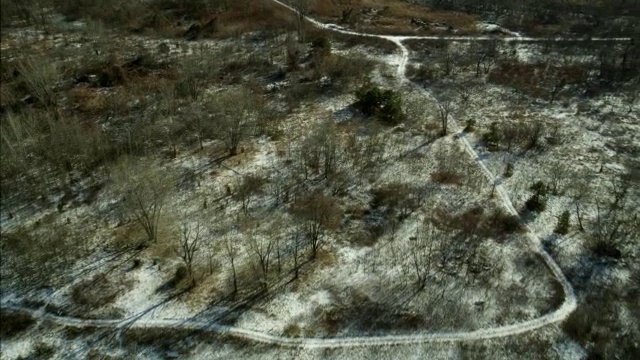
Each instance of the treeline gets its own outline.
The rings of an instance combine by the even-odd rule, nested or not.
[[[542,13],[556,11],[595,16],[618,16],[625,15],[638,16],[640,13],[640,3],[636,0],[589,1],[590,2],[580,1],[542,0],[519,0],[515,1],[503,0],[420,0],[423,4],[436,8],[451,10],[462,10],[470,12],[482,13],[484,12],[513,13],[537,12]]]
[[[197,0],[153,0],[149,1],[103,0],[6,0],[1,3],[0,22],[2,28],[13,26],[37,26],[46,30],[52,23],[52,15],[61,14],[66,21],[97,21],[111,27],[134,33],[154,33],[164,36],[184,36],[192,39],[202,36],[210,36],[223,37],[236,36],[247,31],[257,31],[276,26],[291,29],[295,28],[293,17],[287,10],[269,1],[238,0],[234,1],[220,0],[215,1]]]
[[[640,2],[636,0],[591,1],[529,0],[521,0],[515,1],[505,0],[419,0],[423,5],[442,10],[471,12],[482,15],[491,21],[497,21],[513,30],[524,31],[536,31],[538,26],[547,26],[554,32],[568,32],[576,34],[593,35],[618,35],[633,36],[639,33]]]

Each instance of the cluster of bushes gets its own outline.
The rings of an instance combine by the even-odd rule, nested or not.
[[[507,213],[500,209],[495,209],[491,211],[485,211],[482,206],[477,206],[460,213],[452,213],[448,209],[438,208],[433,213],[435,224],[440,228],[446,228],[463,234],[466,236],[473,235],[477,235],[481,237],[493,237],[497,239],[502,239],[511,234],[521,231],[522,226],[518,217]]]
[[[424,65],[407,65],[406,76],[410,79],[417,82],[432,82],[438,80],[439,78],[438,72],[434,69],[428,66]]]
[[[618,17],[625,17],[631,14],[638,14],[640,10],[638,3],[622,0],[602,2],[560,1],[539,1],[531,0],[519,1],[517,7],[508,1],[472,0],[422,0],[422,2],[437,9],[462,11],[495,16],[500,13],[501,25],[513,30],[539,33],[556,34],[560,31],[566,32],[570,31],[579,35],[585,35],[611,33],[619,35],[632,33],[634,26],[624,26],[624,22],[614,21]]]
[[[43,220],[33,229],[19,228],[10,232],[3,232],[0,238],[0,249],[3,255],[1,267],[3,281],[16,281],[20,284],[29,286],[29,288],[41,286],[52,286],[62,280],[61,275],[76,262],[78,258],[87,253],[83,239],[72,233],[65,226],[47,223]]]
[[[2,2],[2,27],[27,24],[48,26],[52,13],[62,14],[67,21],[86,20],[96,21],[134,33],[153,32],[171,36],[182,36],[193,39],[203,36],[233,36],[247,32],[267,29],[276,24],[283,28],[293,29],[293,14],[275,4],[247,0],[225,1],[185,0],[157,0],[145,1],[135,0],[131,1],[121,0],[102,1],[84,0],[30,0],[26,1],[8,0]]]
[[[377,87],[369,85],[360,88],[356,93],[357,100],[354,106],[368,116],[374,116],[388,124],[398,124],[404,120],[404,115],[402,109],[402,99],[399,93],[393,90],[384,90]]]
[[[407,184],[401,183],[389,183],[371,190],[372,198],[370,203],[371,209],[383,209],[389,219],[395,215],[400,222],[412,212],[420,207],[423,199],[420,189],[413,188]]]
[[[548,186],[541,181],[537,181],[539,182],[534,183],[530,188],[534,193],[525,203],[526,208],[530,211],[538,213],[543,212],[546,208],[546,197],[548,190]]]
[[[545,124],[538,120],[525,121],[523,120],[519,120],[500,123],[496,122],[491,123],[488,130],[482,134],[482,139],[489,151],[498,151],[505,150],[511,152],[517,145],[525,150],[529,150],[538,148],[542,148],[546,133]],[[555,137],[562,136],[558,132]]]
[[[171,147],[183,141],[190,141],[195,130],[199,139],[220,134],[204,131],[207,125],[214,126],[207,113],[215,112],[194,101],[202,98],[205,89],[214,81],[225,81],[228,73],[240,77],[249,72],[269,73],[273,67],[261,56],[247,56],[234,59],[221,56],[218,52],[204,50],[179,62],[156,56],[148,50],[132,49],[100,49],[100,53],[95,53],[87,46],[79,50],[61,50],[48,60],[38,57],[2,62],[2,120],[0,128],[3,151],[0,155],[3,164],[2,181],[3,194],[18,194],[33,198],[50,192],[52,186],[66,188],[82,173],[87,175],[100,166],[116,161],[121,155],[141,155]],[[79,61],[57,65],[58,57],[75,56]],[[177,116],[185,120],[159,124],[158,120]],[[259,106],[258,96],[243,97],[255,107]],[[121,56],[121,51],[136,51],[132,57]],[[211,108],[218,107],[221,102],[214,102]],[[22,183],[13,181],[22,176]]]
[[[334,90],[345,91],[350,91],[358,84],[362,83],[371,72],[374,66],[374,62],[363,57],[354,55],[346,56],[337,55],[326,58],[323,65],[324,74],[330,78]]]
[[[311,41],[311,47],[314,53],[315,54],[321,57],[325,57],[331,55],[332,46],[331,42],[329,38],[324,36],[320,36]]]
[[[638,354],[640,347],[633,339],[640,335],[638,326],[632,326],[622,333],[614,330],[620,328],[620,306],[627,307],[630,311],[628,316],[637,317],[637,299],[626,295],[618,294],[610,288],[604,289],[599,287],[589,291],[579,303],[578,307],[562,324],[563,331],[587,350],[589,359],[597,359],[634,358],[633,354]]]

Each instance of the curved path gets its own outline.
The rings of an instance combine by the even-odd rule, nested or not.
[[[525,223],[526,234],[533,251],[539,254],[562,287],[564,294],[564,301],[559,308],[543,316],[520,323],[472,331],[424,333],[417,333],[410,335],[392,335],[339,338],[292,338],[274,335],[242,328],[217,324],[200,319],[150,319],[140,320],[135,316],[121,320],[94,320],[57,316],[46,312],[3,303],[3,311],[25,314],[39,320],[49,321],[60,325],[79,328],[111,328],[120,332],[129,328],[182,329],[216,333],[258,342],[290,347],[319,348],[327,348],[369,346],[377,346],[439,342],[470,341],[510,336],[532,331],[562,321],[576,308],[577,300],[573,289],[558,265],[548,253],[544,250],[538,237]],[[507,42],[588,41],[627,42],[631,38],[593,38],[587,39],[512,37],[473,36],[453,37],[427,36],[397,36],[368,34],[351,31],[332,24],[324,24],[304,15],[306,20],[321,28],[349,35],[367,37],[376,37],[390,41],[397,45],[401,51],[401,57],[398,66],[397,77],[403,85],[412,85],[405,75],[409,52],[402,42],[408,39],[465,41],[482,41],[495,40]],[[466,151],[476,162],[487,179],[493,184],[504,207],[511,215],[519,216],[501,182],[486,166],[465,137],[463,132],[458,130],[455,136],[461,140]],[[277,0],[271,0],[298,14],[296,9]],[[454,119],[450,116],[449,121],[453,128],[458,128]],[[432,94],[425,93],[436,101]]]

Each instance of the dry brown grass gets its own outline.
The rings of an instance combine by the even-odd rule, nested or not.
[[[143,229],[134,222],[131,222],[125,225],[120,226],[112,230],[111,235],[111,239],[109,243],[110,246],[117,250],[121,250],[130,248],[138,246],[143,240],[145,235]]]
[[[287,337],[293,338],[300,337],[302,334],[302,330],[298,324],[290,324],[285,327],[285,328],[283,332],[283,335]]]
[[[575,65],[564,66],[548,65],[543,63],[535,64],[529,64],[513,62],[502,64],[490,72],[488,79],[490,82],[511,87],[523,93],[534,97],[543,98],[548,98],[555,85],[562,83],[565,85],[578,85],[583,83],[588,79],[589,73],[586,68]]]
[[[401,0],[315,0],[311,6],[311,14],[322,19],[337,23],[341,19],[343,12],[352,9],[353,14],[364,19],[368,15],[362,15],[363,11],[374,9],[379,11],[377,15],[373,16],[370,23],[362,23],[358,26],[362,31],[389,34],[401,34],[430,33],[430,29],[419,29],[411,24],[411,19],[417,19],[429,23],[437,23],[449,25],[461,32],[466,33],[473,32],[475,28],[475,16],[459,12],[434,10],[422,5],[408,3]]]
[[[462,185],[463,181],[463,176],[458,173],[447,171],[436,171],[431,174],[431,179],[436,182],[444,184],[457,185]]]
[[[104,112],[107,108],[107,103],[103,95],[92,89],[85,87],[75,87],[70,92],[70,98],[75,110],[83,113],[96,114]]]
[[[238,34],[254,31],[276,26],[282,29],[295,30],[295,17],[290,11],[276,4],[266,1],[252,1],[243,7],[241,4],[236,5],[234,9],[228,12],[222,13],[219,17],[222,29],[220,36],[232,36]]]
[[[330,250],[322,248],[318,250],[316,257],[316,263],[321,267],[329,267],[334,266],[337,262],[336,255],[332,252]]]
[[[105,306],[114,301],[121,291],[120,287],[104,274],[99,274],[92,278],[84,280],[73,286],[71,295],[73,302],[86,310],[94,310]]]

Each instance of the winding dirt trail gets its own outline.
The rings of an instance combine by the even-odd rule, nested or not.
[[[410,335],[392,335],[339,338],[292,338],[274,335],[233,326],[229,326],[208,322],[203,319],[139,319],[135,316],[121,320],[92,320],[59,316],[44,311],[44,309],[36,310],[9,304],[2,304],[3,311],[27,314],[35,319],[75,328],[109,328],[121,332],[129,328],[146,329],[170,329],[194,330],[232,336],[257,342],[290,347],[317,348],[327,348],[373,346],[383,346],[437,342],[469,341],[511,336],[535,330],[562,321],[575,310],[577,302],[573,288],[558,265],[544,249],[538,236],[523,221],[526,231],[526,236],[533,251],[540,255],[563,289],[564,301],[559,308],[538,318],[514,324],[471,331],[452,332],[418,333]],[[513,37],[472,36],[454,37],[426,36],[395,36],[360,33],[345,29],[333,24],[324,24],[305,15],[305,19],[320,28],[355,36],[381,38],[392,42],[399,47],[401,54],[396,76],[402,86],[416,86],[406,78],[405,72],[410,52],[402,41],[410,39],[463,41],[484,41],[495,40],[507,42],[590,41],[623,42],[632,40],[628,38],[596,38],[586,39]],[[511,214],[519,216],[501,182],[487,167],[460,130],[454,119],[450,116],[449,120],[452,129],[457,129],[454,136],[461,140],[466,151],[476,162],[489,182],[495,185],[495,189],[505,209]],[[296,9],[277,0],[271,0],[297,14]],[[420,89],[437,103],[437,99],[428,91]]]

